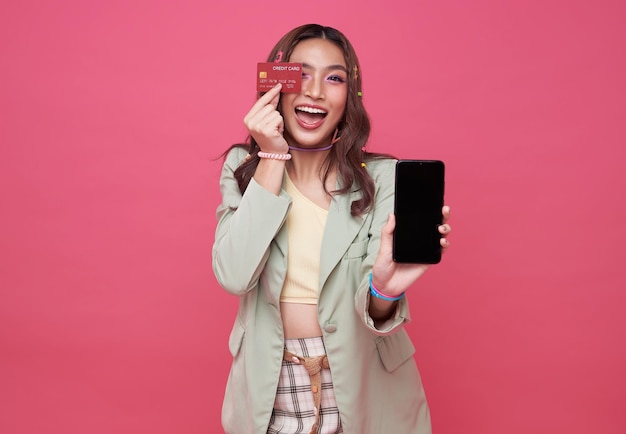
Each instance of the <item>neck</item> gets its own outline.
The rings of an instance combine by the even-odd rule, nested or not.
[[[292,180],[308,181],[312,182],[321,181],[322,177],[323,177],[324,167],[329,152],[328,150],[324,152],[292,152],[292,159],[287,162],[287,169]]]

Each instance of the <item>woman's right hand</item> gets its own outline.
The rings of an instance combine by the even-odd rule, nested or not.
[[[280,97],[280,92],[282,85],[279,83],[258,99],[244,118],[244,124],[262,151],[272,153],[284,153],[288,152],[288,145],[283,135],[284,127],[283,119],[277,108]]]

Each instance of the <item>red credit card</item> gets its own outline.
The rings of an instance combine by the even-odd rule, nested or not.
[[[279,83],[282,83],[282,92],[297,93],[301,92],[302,76],[302,64],[298,63],[258,63],[257,68],[257,92],[265,92],[269,90]]]

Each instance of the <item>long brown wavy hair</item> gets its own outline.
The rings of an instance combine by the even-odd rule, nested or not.
[[[325,39],[337,45],[343,53],[348,72],[348,87],[346,107],[342,118],[338,125],[338,135],[341,139],[334,144],[323,165],[323,185],[325,185],[330,172],[336,168],[340,179],[340,188],[327,194],[340,194],[349,192],[355,187],[361,191],[361,197],[351,204],[351,215],[361,215],[370,210],[374,199],[375,189],[374,182],[362,163],[375,159],[391,157],[387,155],[366,152],[365,148],[370,132],[370,122],[361,97],[362,74],[356,53],[348,39],[338,30],[316,24],[307,24],[295,28],[282,37],[270,52],[267,61],[272,63],[282,51],[282,62],[288,62],[293,51],[297,44],[306,39]],[[243,194],[253,176],[259,161],[258,153],[260,148],[253,138],[249,136],[246,143],[233,145],[225,154],[235,147],[246,147],[250,156],[233,173]]]

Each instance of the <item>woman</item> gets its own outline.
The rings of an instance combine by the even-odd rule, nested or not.
[[[248,146],[234,146],[227,152],[220,182],[222,201],[217,210],[218,224],[213,252],[213,270],[222,288],[240,298],[240,305],[228,345],[234,358],[223,403],[222,422],[226,433],[346,433],[365,434],[430,432],[429,411],[413,356],[414,348],[403,326],[410,318],[405,292],[427,269],[427,265],[394,263],[392,259],[393,208],[395,160],[363,151],[371,128],[361,98],[361,78],[356,54],[345,36],[333,28],[306,24],[287,33],[274,48],[268,58],[304,64],[301,93],[281,93],[280,84],[260,97],[243,120],[251,135]],[[444,224],[440,226],[442,249],[448,248],[448,208],[444,207]]]

